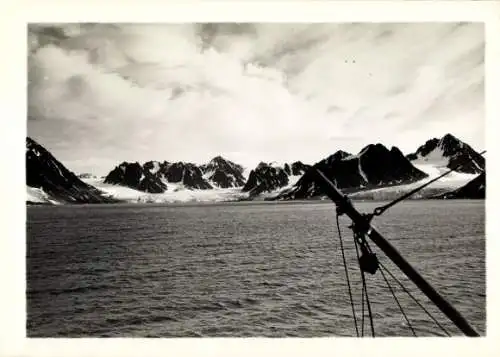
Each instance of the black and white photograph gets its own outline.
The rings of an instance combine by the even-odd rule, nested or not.
[[[485,23],[458,22],[318,22],[68,23],[28,23],[27,28],[27,130],[25,150],[26,176],[26,336],[30,338],[133,337],[145,338],[284,337],[486,337],[486,244],[485,221],[486,184],[485,101]]]

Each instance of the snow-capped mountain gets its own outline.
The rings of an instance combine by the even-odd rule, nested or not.
[[[240,170],[239,165],[227,162],[231,169],[226,175],[222,176],[221,172],[225,174],[227,167],[218,159],[216,158],[203,167],[208,168],[211,163],[216,165],[210,166],[215,169],[204,174],[200,167],[190,163],[177,162],[177,163],[150,161],[141,166],[137,163],[123,163],[116,168],[104,180],[89,180],[92,184],[114,197],[118,197],[124,201],[136,203],[168,203],[191,202],[217,202],[238,201],[246,198],[249,194],[241,192],[241,187],[220,188],[213,181],[209,181],[210,173],[215,174],[215,179],[220,178],[219,185],[234,183],[239,181],[231,181],[231,178],[238,177],[233,170]],[[133,180],[127,178],[126,172],[128,167],[133,167]],[[147,179],[148,185],[140,184]]]
[[[428,140],[425,144],[421,146],[413,153],[406,156],[416,167],[426,170],[426,166],[437,169],[442,169],[451,168],[458,164],[464,164],[455,171],[470,174],[479,174],[483,172],[485,168],[485,159],[467,144],[450,134],[447,134],[440,139],[435,138]]]
[[[427,174],[414,167],[398,148],[392,147],[390,150],[381,144],[371,144],[363,148],[356,156],[343,151],[339,151],[315,164],[314,166],[318,168],[340,188],[349,191],[410,183],[420,180],[428,176]],[[283,192],[276,197],[279,199],[306,199],[322,195],[323,193],[315,181],[312,174],[306,173],[298,181],[294,187],[289,190]]]
[[[101,203],[116,202],[116,200],[105,196],[103,193],[94,187],[82,181],[57,160],[53,155],[31,138],[27,137],[26,142],[26,180],[28,197],[27,203]]]
[[[162,193],[166,191],[169,183],[179,184],[189,189],[211,189],[212,187],[208,181],[204,178],[201,169],[194,164],[181,162],[171,163],[167,162],[149,161],[142,166],[138,163],[133,163],[123,162],[109,173],[105,178],[104,183],[126,186],[141,191],[151,193]]]
[[[285,186],[289,183],[288,175],[284,169],[284,168],[267,163],[261,162],[255,169],[251,171],[248,179],[242,191],[249,192],[250,196],[255,196],[261,193],[272,191]]]
[[[291,163],[262,162],[252,170],[245,169],[241,166],[218,155],[204,165],[182,162],[150,161],[143,164],[125,162],[119,165],[106,176],[105,180],[89,177],[86,181],[113,196],[132,202],[230,201],[252,199],[281,199],[286,200],[315,198],[323,195],[313,176],[308,174],[310,166],[298,161]],[[469,157],[472,161],[464,166],[461,172],[453,172],[419,193],[415,198],[423,198],[455,190],[475,178],[479,169],[484,167],[484,159],[466,144],[449,134],[440,139],[431,139],[414,153],[405,157],[397,147],[389,149],[381,144],[369,144],[356,155],[340,150],[314,164],[333,180],[338,187],[355,198],[366,199],[392,199],[436,177],[456,162]]]
[[[255,169],[250,172],[248,180],[242,190],[244,192],[248,192],[251,198],[260,194],[272,192],[283,188],[287,188],[291,185],[295,184],[299,179],[307,170],[309,166],[299,161],[297,161],[291,164],[286,163],[282,166],[276,163],[267,163],[261,162]]]
[[[200,166],[192,163],[178,162],[172,163],[165,161],[161,162],[157,161],[149,161],[144,164],[123,162],[108,174],[103,183],[110,184],[121,185],[141,191],[151,193],[162,193],[168,190],[170,185],[174,184],[172,187],[176,189],[203,190],[207,190],[215,188],[234,188],[243,186],[245,183],[245,179],[243,175],[243,167],[219,156],[217,156],[208,163]]]
[[[133,163],[123,162],[112,170],[105,178],[104,183],[114,184],[118,184],[145,192],[154,193],[162,193],[167,189],[167,185],[161,180],[161,175],[157,172],[153,172],[140,165],[139,163]]]
[[[244,168],[243,167],[220,156],[217,156],[211,160],[208,164],[203,165],[200,167],[205,177],[213,186],[221,188],[228,188],[245,186],[245,178],[243,175]]]
[[[177,162],[175,163],[169,164],[159,171],[165,178],[167,182],[174,183],[178,183],[184,185],[184,187],[191,189],[200,189],[204,190],[213,188],[211,184],[203,177],[203,173],[201,169],[196,165],[192,163]]]

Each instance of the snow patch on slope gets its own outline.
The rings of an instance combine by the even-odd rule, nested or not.
[[[27,190],[27,194],[26,201],[32,202],[35,203],[44,203],[59,204],[61,203],[51,198],[43,189],[34,187],[26,186]]]
[[[158,161],[154,161],[152,162],[153,164],[153,168],[149,171],[153,174],[156,174],[159,170],[160,169],[160,165]]]
[[[361,166],[361,161],[362,160],[358,159],[358,170],[363,179],[367,184],[368,182],[368,180],[366,175],[363,170]]]
[[[250,167],[245,167],[242,173],[242,175],[244,178],[245,182],[249,180],[248,179],[252,170],[254,170]]]
[[[411,161],[414,166],[421,165],[432,165],[436,167],[446,167],[449,162],[449,158],[444,156],[444,152],[441,147],[437,146],[436,148],[429,153],[424,157],[419,153],[416,159]]]
[[[261,199],[266,199],[273,198],[279,195],[280,194],[292,189],[296,184],[302,176],[303,175],[293,175],[288,177],[289,181],[287,186],[281,187],[269,192],[263,192],[258,195],[258,196],[259,197],[253,198],[258,200]]]
[[[413,165],[420,170],[428,174],[429,176],[419,181],[408,184],[374,189],[357,192],[350,195],[349,196],[354,199],[387,200],[392,200],[426,183],[442,174],[448,170],[446,167],[437,167],[433,165],[425,164]],[[469,174],[453,172],[435,182],[434,182],[411,197],[410,198],[416,199],[429,197],[435,194],[447,192],[460,188],[478,176],[478,174]]]
[[[413,165],[418,169],[429,175],[430,176],[421,181],[425,182],[431,180],[450,170],[446,167],[447,163],[446,161],[445,166],[437,166],[429,164],[420,164],[412,162]],[[479,175],[477,174],[472,174],[462,173],[453,171],[447,175],[439,180],[432,185],[438,185],[441,183],[457,182],[460,183],[467,182],[473,179]]]
[[[302,176],[303,175],[293,175],[289,176],[289,183],[287,187],[290,187],[295,185]]]

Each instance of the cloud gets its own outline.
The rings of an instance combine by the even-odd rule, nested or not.
[[[28,62],[28,132],[75,170],[102,173],[111,170],[102,163],[125,160],[184,160],[202,162],[217,154],[225,155],[246,165],[253,165],[262,160],[303,160],[312,162],[339,149],[356,151],[366,144],[377,141],[411,150],[427,139],[450,131],[475,145],[482,145],[484,126],[484,30],[481,24],[183,24],[176,25],[123,24],[30,25],[28,37],[30,52]],[[335,141],[331,138],[353,138]]]

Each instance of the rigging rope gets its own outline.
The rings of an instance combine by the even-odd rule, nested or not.
[[[411,324],[411,323],[403,309],[395,293],[392,288],[383,271],[384,270],[380,270],[381,273],[386,283],[396,302],[410,329],[415,337],[417,337],[416,333]]]
[[[337,225],[340,242],[341,249],[343,261],[345,272],[348,288],[349,295],[352,309],[352,311],[355,327],[357,337],[359,337],[359,333],[354,303],[352,293],[350,282],[348,269],[345,256],[342,237],[339,222],[339,215],[337,212],[336,219]]]
[[[370,234],[370,221],[375,216],[379,216],[392,206],[406,199],[436,181],[456,170],[464,165],[468,162],[464,161],[437,177],[427,182],[383,206],[376,207],[372,214],[361,215],[358,220],[362,220],[361,227],[368,225],[368,231],[364,232],[358,230],[356,226],[359,222],[354,221],[352,226],[357,257],[363,284],[361,301],[362,303],[362,336],[364,336],[364,296],[366,295],[367,308],[369,314],[372,336],[375,337],[375,332],[373,322],[373,318],[365,276],[365,271],[375,274],[378,266],[382,267],[436,324],[447,336],[451,336],[448,332],[434,317],[383,264],[379,262],[376,256],[371,250],[364,236],[366,234]],[[318,170],[318,174],[330,185],[330,194],[328,196],[337,203],[337,210],[336,219],[340,242],[342,255],[355,327],[357,336],[359,337],[359,333],[355,309],[343,244],[339,221],[339,216],[343,214],[344,205],[349,202],[349,198],[338,191],[335,185],[331,183],[328,179],[322,172]],[[438,306],[461,330],[469,336],[478,336],[477,332],[467,323],[461,315],[442,299],[440,295],[430,288],[430,292],[420,289],[430,298],[431,293],[433,297],[440,299],[444,306],[449,309],[445,312],[443,306]],[[383,271],[380,271],[398,306],[414,336],[416,336],[415,331]],[[411,266],[407,265],[410,271],[420,277]],[[360,215],[352,206],[346,205],[350,207],[359,217]],[[358,243],[362,251],[361,260],[359,254]],[[393,248],[393,251],[397,258],[398,254]],[[482,155],[487,152],[485,150],[478,155]],[[379,237],[384,243],[384,239],[379,235]],[[454,313],[454,320],[450,315]],[[355,220],[352,216],[352,211],[350,217]],[[404,271],[408,277],[408,272]],[[410,279],[416,283],[414,279]]]
[[[362,307],[362,322],[361,333],[363,337],[364,335],[364,324],[365,326],[364,320],[365,314],[364,309],[365,291],[364,286],[362,289],[361,301]],[[357,245],[356,248],[357,250]]]
[[[436,324],[447,336],[451,336],[447,330],[441,325],[427,309],[416,299],[396,277],[390,272],[388,268],[387,268],[380,262],[379,264],[400,286],[415,302]]]
[[[431,180],[416,188],[394,200],[385,205],[375,208],[372,215],[375,216],[379,216],[387,210],[387,209],[404,200],[426,187],[432,183],[440,179],[461,167],[468,163],[471,160],[467,160],[453,167],[449,170],[437,177]],[[485,154],[486,150],[478,154],[482,156]]]
[[[372,337],[375,337],[375,332],[374,328],[373,319],[370,301],[369,298],[365,276],[365,274],[363,270],[362,272],[362,278],[363,286],[365,291],[365,295],[366,299],[368,312],[369,314],[370,324],[372,333]]]
[[[362,291],[361,300],[362,310],[362,314],[361,331],[361,335],[363,338],[364,334],[364,327],[365,323],[364,320],[365,314],[364,309],[365,291],[365,287],[363,284]],[[357,244],[355,243],[356,253],[358,261],[359,261],[359,252]],[[361,267],[360,269],[360,275],[361,273]]]
[[[370,302],[368,294],[367,286],[364,272],[360,265],[359,265],[361,277],[362,277],[362,338],[364,335],[364,298],[366,297],[367,304],[367,308],[369,313],[370,323],[372,333],[372,337],[375,337],[375,333],[374,329],[373,320]],[[360,258],[358,246],[358,243],[356,239],[356,236],[354,234],[354,242],[356,249],[356,253],[358,262],[359,264]]]

